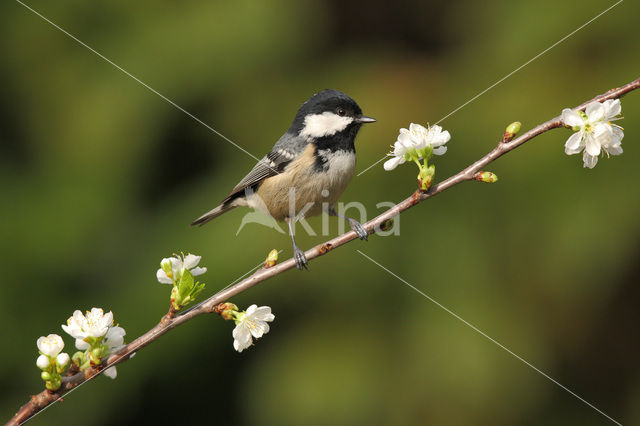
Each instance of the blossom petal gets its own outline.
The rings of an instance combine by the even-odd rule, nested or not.
[[[251,338],[250,332],[243,322],[237,325],[236,326],[232,332],[232,336],[233,336],[235,340],[244,341]]]
[[[603,103],[603,105],[605,109],[605,119],[609,120],[615,117],[620,114],[621,114],[621,104],[619,99],[614,99],[616,100],[608,100]]]
[[[420,133],[424,132],[425,133],[427,132],[427,128],[419,124],[414,123],[410,123],[410,125],[409,129],[411,132]]]
[[[606,112],[604,107],[601,103],[597,102],[592,102],[586,106],[585,113],[590,123],[594,123],[603,120],[605,116],[605,112]]]
[[[198,265],[201,259],[201,256],[197,256],[192,254],[188,254],[184,259],[183,266],[187,269],[191,269]]]
[[[174,277],[178,277],[179,271],[183,268],[183,264],[182,260],[177,258],[178,257],[172,257],[168,259],[171,261],[171,265],[172,271]]]
[[[166,274],[162,269],[158,269],[156,274],[158,282],[165,284],[173,284],[173,282]]]
[[[245,349],[249,348],[251,346],[252,342],[253,341],[249,340],[245,342],[239,342],[238,340],[234,340],[233,345],[235,350],[239,352],[241,352]]]
[[[600,154],[601,150],[601,146],[597,139],[592,135],[587,133],[586,135],[585,148],[585,153],[586,153],[591,156],[597,156]]]
[[[397,155],[403,155],[406,150],[410,149],[415,147],[416,142],[412,136],[408,133],[400,133],[397,140],[394,144],[394,153]],[[403,154],[399,154],[399,150]]]
[[[207,272],[207,268],[205,267],[196,267],[190,270],[190,271],[193,276],[196,276],[201,275]]]
[[[440,126],[434,126],[434,128],[438,127],[438,130],[434,133],[430,143],[434,147],[440,146],[448,142],[451,138],[450,133],[447,131],[441,131],[441,130]]]
[[[571,109],[567,108],[562,111],[561,119],[563,123],[569,126],[573,127],[578,126],[584,126],[584,121],[580,115],[576,112]]]
[[[37,339],[36,344],[39,351],[43,351],[43,347],[44,347],[43,343],[46,338],[45,336],[42,336]]]
[[[386,161],[383,166],[386,171],[390,171],[394,169],[399,165],[405,162],[405,161],[404,157],[395,157]]]
[[[266,322],[262,321],[254,321],[252,325],[249,329],[253,337],[258,338],[262,337],[265,334],[269,332],[270,328],[268,324]]]
[[[251,334],[246,326],[242,323],[237,325],[234,329],[232,333],[234,340],[233,345],[235,350],[240,352],[252,345],[252,339]]]
[[[603,148],[620,147],[624,134],[622,128],[616,125],[611,125],[611,131],[609,139],[605,147],[603,144]]]
[[[593,156],[589,155],[586,151],[583,154],[583,160],[584,164],[583,167],[584,167],[592,169],[594,168],[598,161],[598,156]]]
[[[584,147],[584,134],[581,132],[576,132],[569,137],[565,144],[565,153],[568,155],[579,153]]]
[[[84,350],[89,349],[90,345],[82,339],[76,339],[75,341],[75,345],[78,350]]]
[[[124,337],[126,334],[125,330],[122,327],[117,326],[113,327],[110,327],[105,336],[105,343],[109,348],[112,353],[120,349],[124,343]]]
[[[434,148],[433,153],[436,155],[441,155],[445,154],[448,148],[445,146],[440,146],[436,148]]]
[[[104,375],[112,379],[115,379],[117,376],[117,370],[115,366],[107,368],[104,372]]]
[[[606,148],[605,147],[605,152],[606,150],[607,154],[615,156],[619,155],[623,153],[623,150],[621,146],[619,145],[614,145]]]
[[[255,315],[256,319],[264,321],[272,321],[275,319],[275,315],[271,313],[271,308],[268,306],[263,306],[256,309]]]
[[[247,316],[253,316],[256,310],[257,310],[257,306],[256,304],[252,304],[247,308],[246,313]]]

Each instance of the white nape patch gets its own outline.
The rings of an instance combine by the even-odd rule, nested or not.
[[[305,117],[304,126],[300,134],[305,137],[317,138],[327,136],[331,136],[345,129],[353,121],[353,117],[340,116],[332,112],[325,112],[321,114],[310,114]]]

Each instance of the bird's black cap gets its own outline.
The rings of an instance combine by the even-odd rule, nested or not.
[[[313,95],[301,105],[296,115],[293,123],[289,131],[292,132],[298,132],[302,128],[306,116],[310,114],[321,114],[325,112],[332,112],[339,113],[352,117],[357,118],[362,116],[362,111],[358,104],[350,97],[346,94],[340,91],[332,89],[325,89]],[[372,118],[370,121],[374,121]]]

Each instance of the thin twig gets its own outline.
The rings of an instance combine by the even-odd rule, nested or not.
[[[220,291],[189,311],[173,316],[169,314],[165,315],[158,324],[146,333],[128,344],[117,353],[109,356],[101,366],[88,369],[68,377],[64,377],[62,385],[58,391],[54,392],[46,390],[32,397],[6,425],[21,425],[41,410],[60,399],[68,392],[79,385],[94,378],[107,368],[128,360],[132,355],[170,330],[201,314],[214,312],[215,306],[252,287],[257,284],[295,267],[295,260],[291,258],[268,269],[262,268],[236,284]],[[413,194],[390,209],[364,224],[365,229],[371,234],[384,227],[387,222],[397,215],[419,203],[440,193],[462,182],[473,180],[475,174],[500,157],[545,132],[562,126],[560,115],[509,141],[501,140],[493,150],[460,172],[433,186],[427,191],[416,190]],[[321,256],[357,238],[357,234],[352,230],[304,252],[308,261]],[[601,102],[610,99],[616,99],[640,87],[640,78],[621,87],[610,90],[580,105],[578,109],[583,110],[588,103],[595,101]]]

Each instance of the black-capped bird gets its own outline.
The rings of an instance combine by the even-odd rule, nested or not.
[[[195,220],[191,225],[203,225],[218,216],[240,206],[248,206],[271,216],[278,221],[287,221],[293,244],[294,256],[298,269],[307,268],[307,259],[295,242],[293,224],[301,218],[321,214],[325,204],[329,215],[344,217],[361,239],[367,239],[368,233],[360,223],[353,219],[341,216],[336,212],[335,205],[351,179],[355,170],[356,158],[354,140],[362,124],[376,122],[373,118],[365,116],[356,102],[347,95],[337,90],[326,89],[311,96],[299,109],[290,128],[275,144],[270,152],[256,164],[252,170],[238,183],[220,205]]]

